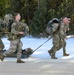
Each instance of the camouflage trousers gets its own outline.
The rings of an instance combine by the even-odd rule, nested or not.
[[[22,47],[23,45],[20,39],[18,39],[10,41],[10,46],[9,50],[7,50],[2,54],[5,56],[9,55],[7,54],[11,54],[14,53],[17,49],[17,60],[20,60],[21,58]]]
[[[1,52],[4,48],[4,45],[0,37],[0,50]]]
[[[56,51],[61,50],[59,49],[63,48],[63,53],[66,53],[66,43],[65,39],[60,37],[59,35],[55,35],[53,38],[53,47],[49,50],[52,52],[56,53]]]

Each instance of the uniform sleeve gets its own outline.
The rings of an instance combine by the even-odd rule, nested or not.
[[[60,27],[60,35],[63,39],[64,38],[66,37],[66,25],[65,24],[61,22]]]
[[[66,31],[67,31],[71,30],[69,28],[69,24],[67,24],[66,27]]]
[[[16,28],[16,23],[13,23],[11,29],[11,33],[12,33],[16,35],[20,34],[19,33]]]

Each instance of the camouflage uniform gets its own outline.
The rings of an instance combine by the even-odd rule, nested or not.
[[[53,39],[52,37],[53,41],[53,47],[48,51],[51,56],[51,58],[55,58],[56,60],[55,54],[58,49],[59,51],[59,46],[60,46],[59,42],[60,42],[59,34],[60,34],[59,30],[54,34],[53,35]],[[58,29],[59,23],[53,23],[52,26],[52,31],[54,32]]]
[[[11,26],[11,36],[8,37],[8,38],[10,41],[10,46],[9,50],[5,51],[3,54],[4,56],[8,56],[6,55],[13,53],[17,50],[17,60],[21,60],[22,47],[23,45],[20,39],[25,36],[26,36],[26,35],[29,30],[28,26],[25,24],[27,23],[25,23],[14,21],[12,25]],[[24,34],[22,35],[19,34],[19,32],[24,32]]]
[[[11,31],[12,37],[9,37],[10,42],[10,46],[9,50],[5,51],[3,54],[4,56],[8,56],[6,55],[13,53],[17,50],[17,60],[20,60],[21,58],[22,47],[23,45],[20,39],[21,38],[19,34],[19,29],[20,23],[15,21],[12,25]]]
[[[65,42],[66,31],[68,30],[69,26],[70,25],[65,25],[62,21],[60,24],[60,28],[59,29],[53,36],[53,47],[48,51],[51,56],[51,58],[56,59],[57,59],[55,56],[56,51],[61,50],[59,49],[63,48],[63,55],[68,56],[68,54],[66,52],[66,40]],[[55,29],[57,29],[59,24],[54,23],[52,26],[54,27],[52,27],[53,29],[52,28],[53,32],[57,30]]]
[[[64,56],[68,56],[69,54],[66,53],[66,43],[65,39],[66,37],[66,33],[69,29],[69,24],[64,24],[62,21],[60,24],[60,38],[61,42],[60,40],[61,47],[63,47],[63,54]]]
[[[6,26],[5,32],[7,33],[8,39],[10,42],[10,46],[9,50],[7,50],[3,53],[1,53],[0,57],[1,61],[3,61],[5,56],[10,55],[8,54],[14,53],[17,49],[17,63],[23,63],[25,62],[21,60],[21,56],[22,48],[23,45],[20,39],[26,35],[29,29],[27,25],[25,23],[19,22],[20,16],[19,12],[18,14],[14,15],[19,17],[17,17],[18,19],[18,21],[11,22],[13,21],[13,18],[11,14],[9,14],[5,15],[4,22]],[[21,33],[23,34],[19,34],[19,32]],[[24,35],[23,33],[24,31]],[[16,21],[16,18],[15,19]]]
[[[0,37],[0,50],[1,52],[4,48],[4,45]]]
[[[3,24],[4,26],[4,23],[2,19],[0,19],[0,50],[1,52],[4,48],[4,45],[1,39],[3,36],[4,28]]]

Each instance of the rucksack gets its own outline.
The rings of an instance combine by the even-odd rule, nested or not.
[[[52,27],[53,27],[52,24],[55,23],[59,23],[59,20],[56,18],[54,18],[48,22],[47,25],[46,30],[47,34],[52,35],[53,34]]]
[[[4,22],[6,26],[5,25],[6,32],[11,32],[11,26],[14,20],[13,15],[11,14],[6,14],[4,17]]]
[[[5,32],[3,31],[5,26],[3,19],[0,18],[0,32]]]
[[[5,28],[5,25],[3,19],[0,18],[0,38],[4,37],[5,30],[4,26]]]
[[[21,24],[18,26],[18,30],[19,32],[23,31],[25,33],[21,35],[18,36],[23,37],[24,37],[28,34],[29,30],[29,28],[27,24],[22,22],[18,22]]]

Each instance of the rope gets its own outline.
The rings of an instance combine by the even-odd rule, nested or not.
[[[42,44],[33,51],[33,53],[37,50],[47,42],[52,38],[52,36],[49,38]]]

